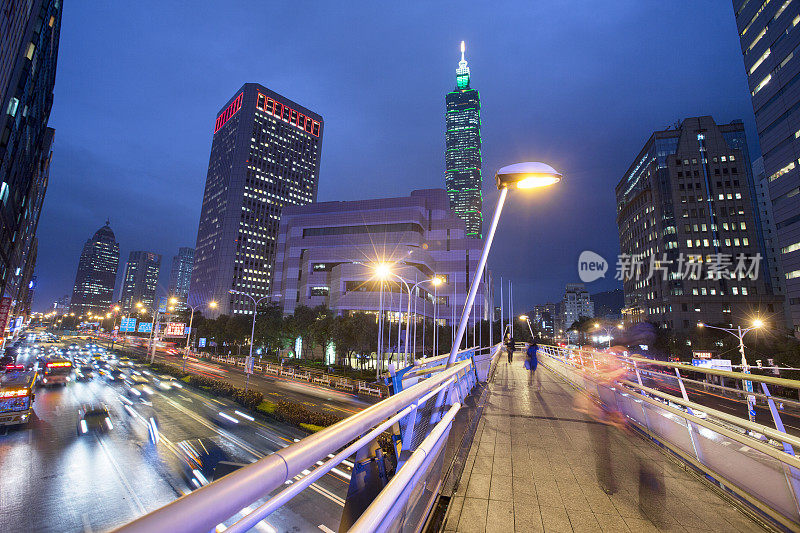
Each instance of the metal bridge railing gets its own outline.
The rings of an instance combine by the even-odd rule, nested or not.
[[[779,528],[791,531],[800,531],[800,461],[795,455],[795,447],[800,446],[800,438],[786,432],[768,387],[772,384],[800,390],[800,381],[691,366],[678,363],[656,361],[636,356],[622,356],[588,350],[579,350],[539,345],[538,354],[541,363],[608,408],[623,414],[634,427],[681,458]],[[776,427],[772,427],[748,421],[746,406],[741,417],[704,405],[689,401],[684,383],[685,375],[694,372],[759,383]],[[675,379],[682,396],[676,396],[643,384],[644,366],[649,373]],[[614,365],[628,370],[627,374],[611,380],[605,379],[604,374]]]
[[[120,528],[125,533],[149,533],[153,531],[187,532],[210,531],[223,524],[229,532],[247,531],[343,461],[356,454],[356,469],[366,450],[376,446],[375,441],[382,433],[391,430],[398,458],[395,474],[351,526],[351,531],[409,531],[421,529],[434,502],[441,480],[444,447],[454,418],[475,383],[475,365],[472,358],[477,350],[472,350],[451,368],[428,368],[424,376],[418,376],[406,388],[360,412],[217,480]],[[497,355],[497,349],[479,352]],[[371,460],[382,457],[379,449]]]

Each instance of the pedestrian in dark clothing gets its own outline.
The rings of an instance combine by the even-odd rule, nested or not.
[[[508,358],[508,364],[512,363],[513,359],[513,354],[515,350],[515,342],[513,338],[509,335],[506,340],[506,347]]]

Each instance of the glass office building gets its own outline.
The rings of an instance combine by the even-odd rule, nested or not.
[[[210,316],[222,314],[252,314],[253,302],[247,297],[230,294],[230,289],[244,292],[259,298],[269,294],[282,208],[288,205],[305,205],[316,201],[323,133],[323,120],[320,115],[258,84],[246,82],[221,109],[215,120],[210,158],[198,230],[188,304],[196,305],[215,300],[219,306],[204,312]]]
[[[70,310],[77,315],[81,315],[87,312],[98,313],[105,313],[109,311],[112,302],[119,261],[119,247],[108,221],[84,245],[80,258],[71,300]]]
[[[778,244],[777,261],[784,277],[792,325],[796,336],[800,334],[800,195],[800,98],[800,4],[789,0],[734,0],[733,5],[754,112],[764,166],[764,178],[767,182]]]
[[[125,270],[119,299],[121,303],[123,312],[127,313],[136,309],[137,303],[141,302],[145,309],[154,310],[156,301],[156,290],[160,273],[161,255],[146,251],[131,251]]]
[[[451,208],[465,222],[468,236],[474,238],[482,238],[482,225],[483,221],[482,208],[481,146],[480,125],[480,93],[470,87],[470,70],[464,57],[464,43],[461,42],[461,60],[456,71],[456,88],[446,95],[446,161],[445,182]]]

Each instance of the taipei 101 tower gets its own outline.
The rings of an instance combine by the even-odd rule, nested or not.
[[[446,164],[445,179],[450,206],[465,223],[467,236],[474,238],[482,238],[482,180],[481,171],[480,96],[478,91],[470,87],[470,70],[464,57],[465,43],[461,41],[461,59],[456,70],[456,84],[454,90],[446,94],[446,149],[445,160]]]

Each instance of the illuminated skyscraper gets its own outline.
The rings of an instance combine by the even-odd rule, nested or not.
[[[170,275],[168,293],[171,296],[179,300],[178,309],[185,309],[185,303],[188,297],[194,260],[194,248],[180,247],[177,255],[173,257]]]
[[[160,272],[161,254],[144,251],[131,251],[127,262],[120,295],[120,300],[124,312],[130,312],[140,301],[148,310],[154,308],[158,280]]]
[[[78,315],[88,312],[101,313],[107,312],[111,305],[119,261],[119,246],[107,220],[105,227],[101,227],[92,238],[86,241],[81,254],[77,271],[71,302],[71,311]]]
[[[480,96],[477,90],[470,88],[470,70],[464,57],[465,45],[462,40],[461,47],[461,59],[458,65],[455,90],[446,95],[446,164],[445,181],[451,209],[466,223],[468,237],[482,238],[482,186],[481,163],[480,108]]]
[[[287,205],[304,205],[316,201],[323,132],[323,120],[321,116],[259,84],[245,83],[221,109],[216,118],[210,158],[197,237],[188,303],[194,306],[214,300],[219,306],[203,311],[213,318],[221,314],[251,314],[254,306],[248,297],[228,293],[232,289],[261,297],[269,294],[279,225],[282,208]]]

